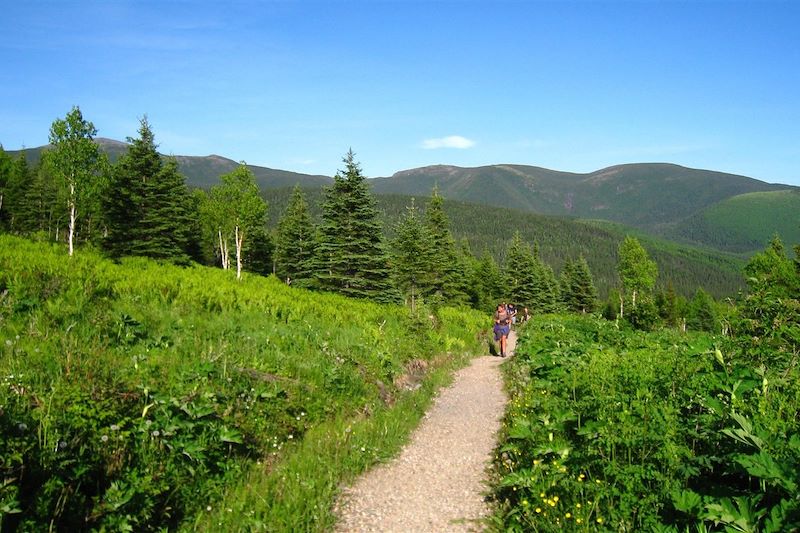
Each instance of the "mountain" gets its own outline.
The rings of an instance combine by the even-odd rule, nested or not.
[[[173,156],[177,160],[180,172],[187,177],[187,183],[192,187],[208,188],[217,183],[220,175],[230,172],[238,167],[239,163],[230,159],[218,155],[198,156],[178,156]],[[254,174],[259,186],[263,189],[289,187],[297,183],[308,187],[328,185],[332,181],[331,177],[303,174],[253,165],[247,165]],[[123,142],[104,138],[96,138],[95,141],[108,156],[113,163],[128,150],[128,144]],[[41,146],[33,148],[15,151],[7,150],[8,154],[15,158],[23,152],[30,163],[35,164],[39,162],[42,153],[49,146]]]
[[[677,224],[665,234],[669,237],[677,241],[691,242],[731,252],[746,253],[760,249],[777,233],[786,245],[800,244],[800,189],[773,191],[748,193],[731,197],[710,206]]]
[[[395,194],[427,197],[435,186],[448,199],[542,214],[611,221],[674,240],[745,254],[762,248],[771,235],[776,232],[789,244],[795,244],[797,224],[792,225],[792,220],[800,220],[800,214],[795,203],[781,203],[774,197],[746,196],[753,193],[777,193],[781,191],[800,191],[797,187],[767,183],[748,177],[663,163],[621,164],[585,174],[558,171],[523,165],[497,165],[469,168],[441,165],[405,170],[388,177],[374,178],[367,180],[377,195]],[[179,156],[175,159],[190,186],[208,188],[216,183],[219,176],[236,168],[239,163],[221,156]],[[298,184],[305,188],[317,188],[332,183],[331,177],[297,173],[248,164],[262,190],[280,189]],[[98,137],[97,141],[113,162],[126,151],[128,144]],[[25,150],[26,157],[33,163],[39,160],[43,147]],[[780,216],[755,198],[773,198],[773,204],[780,205]],[[21,152],[8,151],[13,157]]]
[[[471,168],[438,165],[399,172],[390,177],[370,180],[377,194],[393,193],[411,195],[427,195],[437,185],[442,195],[449,198],[542,213],[592,219],[605,219],[652,231],[669,224],[674,224],[724,199],[746,193],[786,189],[790,186],[769,184],[749,177],[705,170],[693,169],[667,163],[644,163],[619,165],[584,174],[555,171],[538,167],[518,165],[499,165]]]

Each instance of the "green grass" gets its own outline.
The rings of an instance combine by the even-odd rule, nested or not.
[[[62,247],[0,235],[0,458],[4,484],[0,489],[0,527],[21,530],[61,529],[150,530],[204,527],[212,530],[219,521],[229,530],[322,529],[331,525],[330,503],[340,483],[398,447],[446,372],[479,348],[486,317],[468,310],[440,309],[432,322],[426,312],[413,317],[402,306],[387,306],[288,287],[275,279],[247,276],[239,283],[230,272],[202,267],[182,268],[134,258],[115,264],[85,249],[69,259]],[[418,392],[408,392],[401,384],[411,362],[421,358],[432,369]],[[358,435],[368,454],[330,436]]]

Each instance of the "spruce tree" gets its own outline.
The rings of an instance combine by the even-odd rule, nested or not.
[[[586,313],[594,312],[597,306],[597,293],[588,264],[584,257],[580,256],[577,262],[573,263],[573,271],[571,287],[573,305],[572,309],[577,312]]]
[[[31,231],[34,215],[26,204],[25,197],[31,185],[31,172],[25,154],[23,153],[11,162],[4,193],[4,203],[8,212],[8,225],[10,230],[15,233],[27,233]]]
[[[436,187],[433,191],[432,197],[426,208],[426,223],[431,239],[433,254],[431,266],[434,278],[434,283],[430,291],[432,296],[451,305],[466,302],[466,295],[461,289],[459,281],[464,277],[463,266],[459,260],[454,239],[450,230],[450,222],[444,210],[443,199]]]
[[[283,280],[290,280],[293,285],[304,287],[310,287],[314,280],[314,268],[317,243],[317,231],[311,218],[305,196],[297,184],[294,189],[285,213],[278,224],[275,252],[275,268],[277,276]]]
[[[7,202],[5,205],[7,187],[8,181],[10,177],[12,164],[12,158],[4,151],[2,144],[0,144],[0,229],[7,226],[8,222],[7,210]]]
[[[134,243],[133,254],[180,263],[188,263],[189,253],[194,236],[191,232],[193,228],[192,203],[184,177],[179,172],[175,158],[170,158],[162,167],[153,180],[148,182],[144,190],[144,203],[146,208],[142,214],[139,230],[139,241]]]
[[[354,154],[351,149],[344,158],[345,169],[335,175],[333,185],[325,190],[316,277],[321,288],[354,297],[369,298],[381,301],[393,301],[398,297],[391,284],[387,253],[384,248],[376,206]]]
[[[416,300],[421,296],[433,294],[442,281],[438,277],[436,263],[438,259],[435,254],[433,243],[433,238],[428,227],[421,222],[412,198],[411,204],[397,226],[396,237],[392,243],[392,259],[393,275],[396,287],[400,290],[401,294],[410,301],[413,309]]]

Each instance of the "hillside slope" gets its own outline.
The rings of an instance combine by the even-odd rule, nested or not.
[[[666,233],[671,238],[695,243],[737,253],[749,253],[763,248],[776,232],[786,244],[800,243],[800,190],[794,189],[774,191],[749,193],[732,197],[715,204],[688,218]]]
[[[721,200],[744,193],[785,189],[789,186],[770,184],[748,177],[661,163],[619,165],[585,174],[562,172],[524,165],[500,165],[472,168],[448,166],[433,166],[399,172],[388,178],[377,178],[371,181],[377,194],[394,193],[413,195],[428,195],[434,186],[438,186],[442,194],[449,198],[548,214],[605,219],[652,230],[664,224],[675,223]]]

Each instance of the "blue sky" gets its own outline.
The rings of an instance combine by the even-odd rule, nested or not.
[[[526,164],[582,173],[621,163],[659,161],[742,174],[770,182],[800,184],[800,2],[754,1],[677,2],[367,1],[158,2],[132,1],[29,1],[4,3],[0,23],[0,141],[7,150],[46,144],[50,124],[77,104],[102,136],[121,140],[136,135],[139,118],[147,114],[162,152],[183,155],[217,154],[258,165],[313,174],[334,175],[349,147],[355,151],[367,177],[386,176],[401,170],[431,164],[470,166],[506,163]]]

